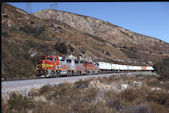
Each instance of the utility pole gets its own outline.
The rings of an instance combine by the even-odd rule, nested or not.
[[[57,3],[53,3],[55,4],[51,4],[50,7],[51,10],[56,10],[57,8]],[[54,19],[55,14],[53,13],[52,12],[50,19]]]
[[[52,4],[50,5],[50,9],[53,9],[53,11],[56,7],[57,9],[57,3]]]
[[[32,4],[28,2],[26,4],[26,11],[30,14],[32,14]]]

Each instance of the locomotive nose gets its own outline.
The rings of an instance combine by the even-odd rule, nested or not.
[[[35,71],[38,71],[45,68],[45,64],[44,60],[40,60],[36,66]]]
[[[44,60],[41,60],[37,63],[40,64],[44,63]]]
[[[42,59],[38,65],[40,69],[41,67],[42,69],[45,68],[45,61],[43,60]]]

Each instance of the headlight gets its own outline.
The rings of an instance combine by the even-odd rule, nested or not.
[[[42,68],[45,68],[46,67],[44,63],[41,64]]]

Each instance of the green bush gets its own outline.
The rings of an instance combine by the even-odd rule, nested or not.
[[[156,72],[161,75],[161,78],[168,78],[169,80],[169,58],[165,59],[161,62],[159,62],[155,64],[153,65],[155,66],[153,66]]]
[[[32,27],[32,26],[25,25],[25,26],[20,28],[20,30],[30,35],[32,34],[34,37],[38,37],[45,31],[45,27],[41,26]]]
[[[9,36],[8,32],[3,32],[2,31],[1,36],[5,37],[9,37]]]
[[[68,48],[66,44],[64,43],[66,42],[57,42],[55,46],[55,49],[58,51],[63,54],[67,54],[67,50]]]

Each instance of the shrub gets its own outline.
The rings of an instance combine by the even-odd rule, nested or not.
[[[110,109],[106,106],[105,106],[104,102],[93,103],[85,102],[81,104],[77,104],[76,106],[73,106],[73,111],[76,113],[114,113],[112,109]]]
[[[147,101],[151,102],[152,101],[162,105],[166,105],[169,106],[169,94],[167,92],[161,91],[152,91],[151,93],[150,91],[146,97]]]
[[[55,90],[55,94],[58,95],[64,96],[69,95],[73,94],[72,93],[71,90],[72,92],[72,84],[70,83],[65,82],[65,83],[60,84],[57,86],[56,86]]]
[[[41,95],[45,93],[47,93],[51,90],[52,86],[48,85],[44,85],[46,86],[41,87],[39,92]]]
[[[161,105],[159,104],[154,102],[151,102],[147,104],[151,107],[153,113],[168,113],[169,112],[168,107],[163,106],[165,105]]]
[[[8,52],[6,48],[2,48],[2,52],[1,50],[2,54],[1,52],[1,58],[4,59],[8,57]]]
[[[168,78],[169,80],[169,58],[164,59],[162,62],[159,62],[153,65],[154,68],[157,73],[161,75],[161,79],[163,79]]]
[[[37,63],[42,55],[43,54],[38,54],[33,57],[31,57],[29,58],[34,65],[35,67],[37,64]]]
[[[87,89],[84,93],[82,97],[83,103],[85,101],[90,102],[94,102],[97,94],[98,94],[98,90],[94,89],[96,88],[90,88],[92,89]]]
[[[9,50],[12,56],[16,57],[20,57],[21,56],[21,52],[19,46],[15,43],[11,43],[9,46],[8,50]]]
[[[23,44],[27,45],[23,47],[25,47],[25,49],[31,48],[40,49],[44,49],[40,47],[40,44],[35,42],[35,41],[28,40]]]
[[[148,105],[144,104],[140,104],[138,105],[130,106],[125,108],[123,112],[124,113],[153,113],[151,109]]]
[[[6,14],[2,17],[7,18],[8,18],[8,15]]]
[[[68,47],[69,45],[70,52],[74,52],[75,50],[69,43]]]
[[[117,111],[119,111],[124,107],[122,103],[121,104],[120,100],[116,99],[108,99],[106,104],[109,108],[113,108]]]
[[[102,83],[104,83],[109,84],[116,80],[117,77],[111,76],[107,77],[102,77],[96,78]]]
[[[88,86],[90,82],[90,80],[80,80],[76,82],[75,82],[73,86],[74,89],[83,89],[88,88]]]
[[[45,31],[45,27],[43,26],[38,26],[34,27],[26,25],[24,27],[20,27],[20,30],[30,35],[31,33],[34,37],[38,37],[38,39],[40,35]]]
[[[147,90],[141,89],[127,89],[123,91],[118,94],[117,97],[121,99],[123,102],[124,103],[129,103],[127,104],[132,103],[140,103],[145,101],[146,91]]]
[[[25,110],[29,108],[29,109],[33,107],[33,102],[25,96],[23,96],[20,94],[18,95],[13,93],[10,97],[8,101],[9,109],[9,110],[13,111],[11,110],[17,110],[19,112],[25,112]]]
[[[85,54],[86,53],[86,49],[82,47],[79,48],[79,49],[82,54]]]
[[[161,85],[159,80],[155,79],[150,79],[152,80],[147,80],[146,82],[148,86],[155,87],[159,87],[159,85]]]
[[[55,46],[55,49],[58,51],[63,54],[67,54],[67,49],[68,49],[66,44],[64,43],[66,42],[57,42]]]
[[[2,32],[1,35],[3,37],[9,37],[9,36],[8,32]]]

